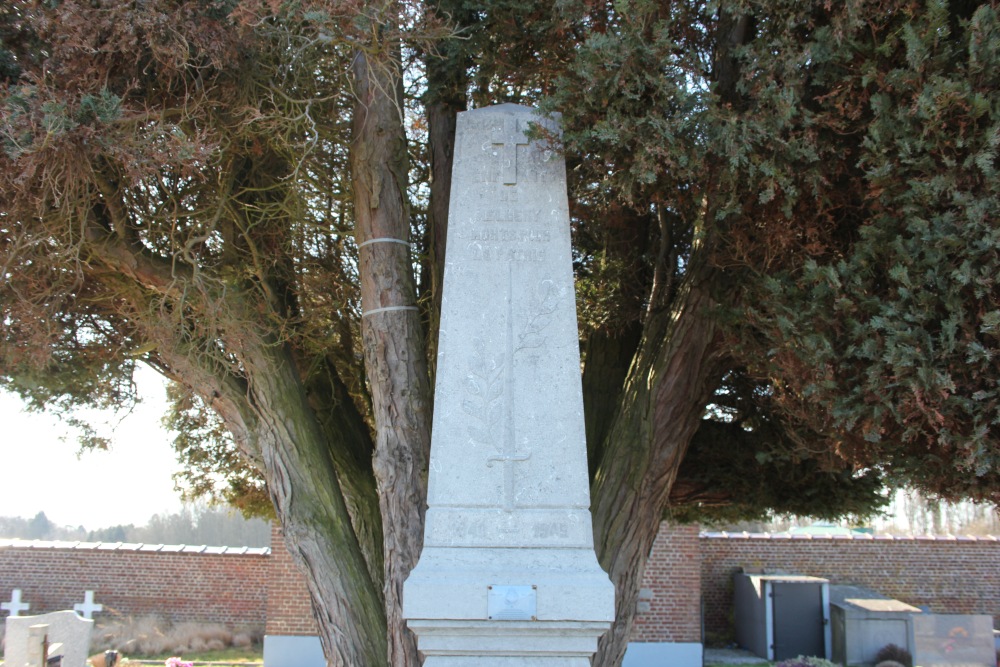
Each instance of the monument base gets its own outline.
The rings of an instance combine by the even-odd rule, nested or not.
[[[479,548],[425,547],[421,558],[404,585],[404,618],[418,638],[418,649],[427,657],[423,667],[440,667],[486,665],[518,667],[587,667],[599,639],[609,628],[614,615],[614,589],[591,549],[569,548]]]
[[[502,667],[589,667],[591,657],[597,649],[597,640],[609,627],[609,623],[583,622],[499,621],[495,622],[409,620],[408,625],[418,635],[418,648],[425,657],[424,667],[475,667],[479,666]]]

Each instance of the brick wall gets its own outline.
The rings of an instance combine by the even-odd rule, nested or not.
[[[731,635],[732,575],[742,567],[779,569],[786,572],[828,578],[832,583],[862,585],[892,598],[941,613],[971,613],[992,615],[1000,625],[1000,542],[994,537],[983,538],[927,537],[907,538],[875,537],[824,537],[706,533],[701,539],[701,579],[706,637]]]
[[[768,568],[827,578],[834,583],[859,584],[914,605],[925,605],[935,612],[991,614],[1000,625],[1000,542],[995,538],[830,538],[719,534],[701,534],[695,528],[664,525],[655,541],[643,580],[644,597],[633,630],[633,642],[699,642],[703,609],[706,637],[731,635],[732,574],[742,567]],[[13,588],[21,588],[23,600],[32,604],[29,614],[68,609],[83,601],[84,590],[95,590],[95,599],[106,611],[133,615],[158,614],[174,621],[218,622],[233,626],[265,627],[273,635],[316,635],[306,583],[288,554],[278,528],[272,532],[272,548],[247,550],[131,545],[88,545],[0,540],[0,601],[9,601]]]
[[[231,627],[263,628],[265,620],[269,549],[216,549],[201,547],[171,547],[143,545],[53,543],[0,540],[0,601],[10,601],[12,589],[21,589],[23,601],[32,605],[22,616],[69,609],[84,601],[85,590],[94,590],[94,602],[104,605],[102,615],[116,612],[137,617],[155,614],[175,622],[182,621],[219,622]]]
[[[312,614],[310,598],[304,576],[300,573],[286,548],[280,527],[276,524],[272,524],[271,549],[271,571],[267,584],[267,612],[266,635],[318,635],[318,629]]]
[[[642,581],[639,606],[632,632],[632,641],[643,642],[701,642],[700,614],[701,574],[699,530],[697,526],[673,526],[663,523],[653,546]]]

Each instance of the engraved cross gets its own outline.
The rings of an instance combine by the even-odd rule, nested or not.
[[[530,459],[530,452],[525,454],[517,454],[516,451],[508,451],[505,447],[505,453],[497,455],[492,455],[488,457],[488,466],[495,462],[499,462],[503,464],[504,489],[504,511],[512,511],[515,507],[514,503],[515,487],[515,475],[514,464],[518,462],[522,462]]]
[[[502,146],[501,161],[501,182],[505,184],[517,184],[517,145],[528,145],[528,141],[520,127],[520,122],[516,117],[504,116],[502,129],[498,128],[493,129],[492,144]]]

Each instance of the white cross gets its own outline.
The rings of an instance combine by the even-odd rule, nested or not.
[[[9,611],[9,617],[17,617],[21,611],[26,611],[30,608],[30,604],[21,601],[21,589],[13,589],[11,595],[11,601],[0,603],[0,608]]]
[[[85,598],[83,603],[74,604],[74,610],[77,612],[82,614],[84,618],[91,619],[93,613],[103,611],[103,605],[94,603],[94,591],[89,590],[85,592]]]

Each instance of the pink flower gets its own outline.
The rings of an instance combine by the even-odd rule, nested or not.
[[[180,657],[171,657],[166,660],[165,665],[167,667],[193,667],[194,663],[193,662],[183,661]]]

